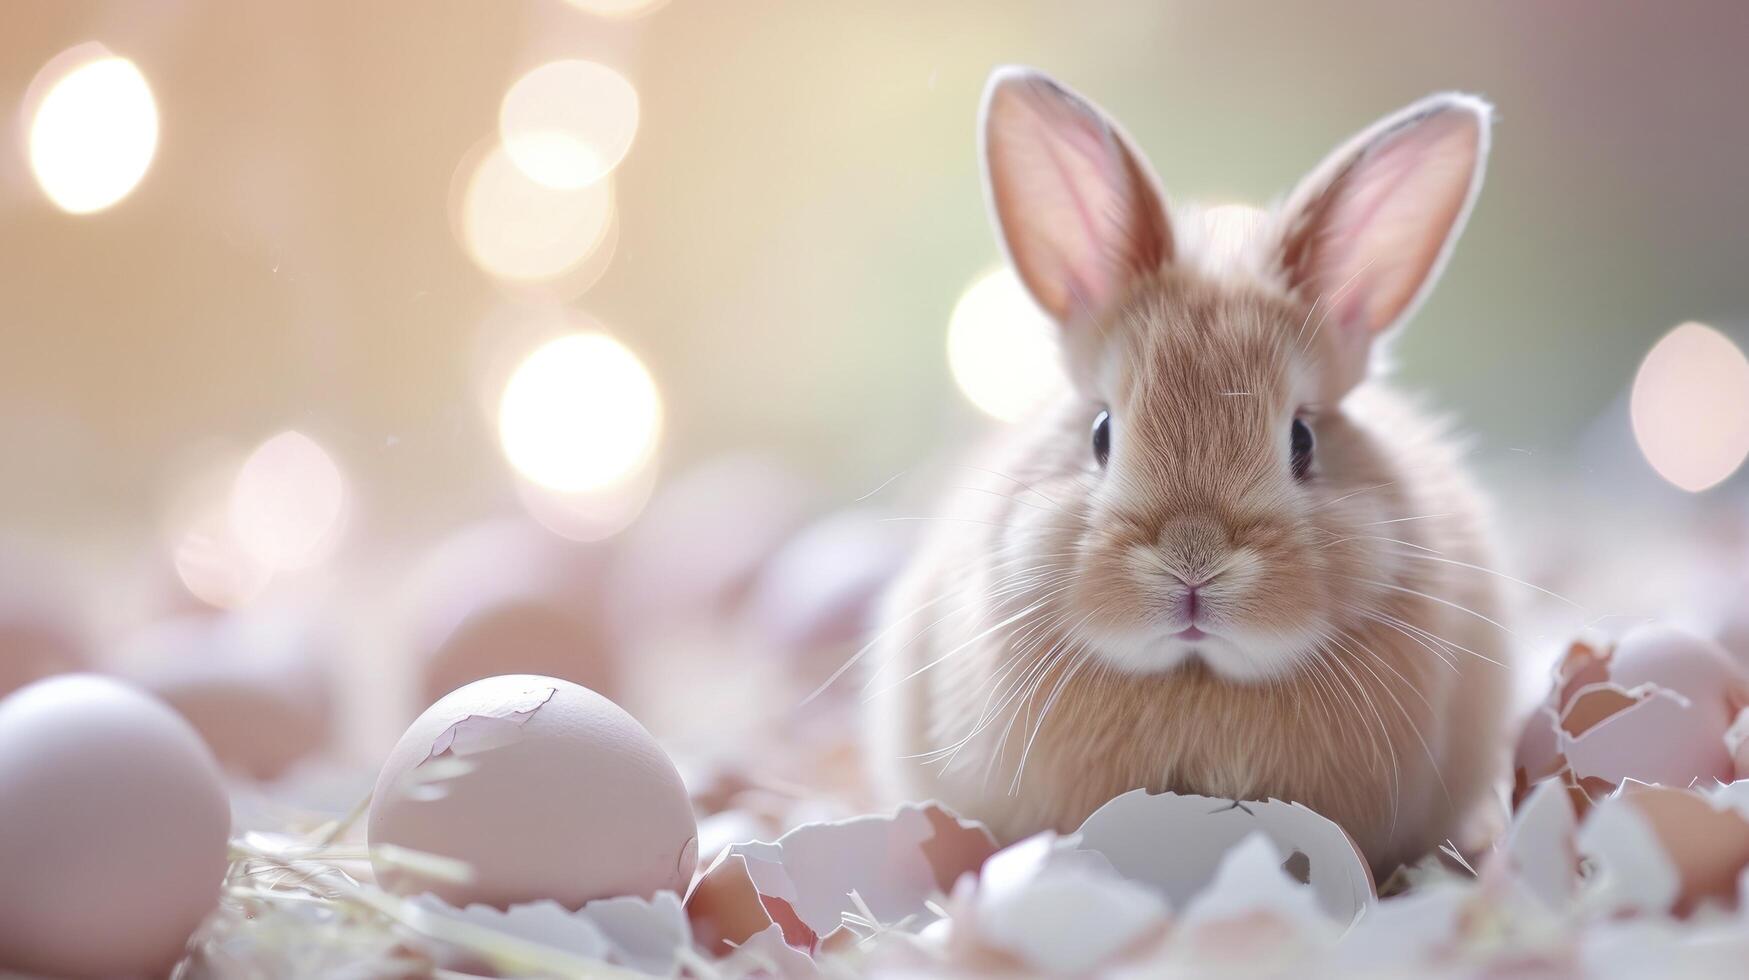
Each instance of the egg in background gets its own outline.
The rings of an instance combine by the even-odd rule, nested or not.
[[[599,546],[577,544],[558,538],[524,518],[497,518],[469,525],[441,540],[419,561],[404,590],[402,612],[404,638],[412,653],[420,710],[471,681],[504,674],[528,673],[560,677],[613,697],[620,688],[621,665],[605,622],[601,584],[605,554]]]
[[[322,752],[331,742],[335,710],[334,680],[329,662],[331,639],[304,617],[285,613],[238,612],[205,616],[184,616],[156,623],[139,630],[121,646],[114,668],[117,674],[167,702],[194,726],[226,770],[257,780],[273,780],[285,774],[293,764]]]
[[[69,593],[61,587],[58,572],[22,553],[0,549],[0,697],[39,679],[57,674],[90,669],[91,655],[86,635]]]
[[[739,611],[760,571],[793,532],[809,518],[817,488],[786,463],[766,455],[745,453],[720,456],[683,472],[659,490],[637,522],[621,536],[608,591],[614,626],[620,639],[640,643],[664,631],[717,620]]]

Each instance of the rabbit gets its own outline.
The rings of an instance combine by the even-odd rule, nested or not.
[[[1381,342],[1416,310],[1437,277],[1481,188],[1493,109],[1469,94],[1435,94],[1386,117],[1344,144],[1273,208],[1169,206],[1148,163],[1102,110],[1039,71],[1008,67],[992,75],[982,101],[980,147],[988,205],[1011,268],[1055,326],[1065,377],[1064,394],[1003,434],[969,466],[974,500],[939,521],[888,595],[871,658],[867,720],[870,765],[888,796],[937,799],[1009,842],[1042,830],[1070,833],[1098,806],[1136,787],[1241,800],[1274,798],[1301,803],[1343,826],[1379,878],[1459,835],[1504,772],[1510,677],[1505,597],[1497,586],[1489,518],[1448,423],[1387,386],[1373,367]]]

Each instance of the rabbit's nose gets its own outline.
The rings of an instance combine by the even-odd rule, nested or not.
[[[1226,527],[1219,521],[1211,517],[1198,515],[1178,518],[1167,524],[1160,535],[1160,546],[1176,571],[1176,577],[1189,588],[1198,588],[1205,584],[1226,557],[1231,546]]]

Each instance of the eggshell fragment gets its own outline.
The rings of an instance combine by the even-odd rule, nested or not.
[[[1075,850],[1071,843],[1046,832],[1018,842],[987,859],[964,906],[952,921],[952,945],[972,944],[1007,957],[1015,967],[1049,975],[1081,975],[1107,964],[1166,932],[1169,908],[1163,898],[1147,886],[1122,878],[1098,852]]]
[[[1222,855],[1213,880],[1193,897],[1181,914],[1176,941],[1189,947],[1205,962],[1240,961],[1266,972],[1287,972],[1303,962],[1307,954],[1328,948],[1348,922],[1334,922],[1320,906],[1315,892],[1294,878],[1282,863],[1277,847],[1263,831],[1253,831]]]
[[[926,913],[925,903],[934,895],[947,893],[961,874],[975,871],[997,846],[982,825],[961,820],[936,803],[902,805],[892,816],[868,816],[798,827],[771,843],[749,842],[728,846],[704,874],[689,901],[689,911],[700,934],[733,944],[772,924],[782,926],[787,943],[812,952],[844,923],[844,916],[870,913],[882,925]],[[753,908],[748,898],[756,898],[760,908]]]
[[[550,899],[569,909],[600,898],[685,891],[696,864],[696,828],[684,785],[670,760],[646,730],[610,700],[569,681],[534,675],[507,675],[474,682],[442,698],[416,719],[390,754],[379,774],[368,823],[373,865],[383,886],[403,894],[429,891],[452,905],[479,903],[501,907]],[[468,882],[444,880],[396,862],[379,850],[385,844],[462,861],[472,872]]]
[[[1666,912],[1687,915],[1706,903],[1737,904],[1737,881],[1749,864],[1749,821],[1726,799],[1712,799],[1693,790],[1632,784],[1598,804],[1580,828],[1578,846],[1600,869],[1595,902],[1605,909],[1657,914]]]
[[[333,709],[332,678],[319,632],[290,617],[234,614],[173,619],[144,629],[123,646],[116,668],[119,674],[168,703],[195,727],[224,768],[262,781],[278,778],[294,763],[320,751],[330,740]]]
[[[1181,907],[1213,881],[1225,853],[1256,831],[1265,834],[1276,848],[1282,865],[1304,859],[1307,880],[1324,912],[1345,925],[1376,900],[1370,869],[1350,837],[1336,824],[1301,805],[1276,801],[1235,801],[1166,792],[1153,795],[1140,788],[1116,797],[1091,814],[1077,831],[1082,847],[1102,853],[1120,874],[1157,887],[1174,907]]]
[[[1551,910],[1562,910],[1572,901],[1578,886],[1579,862],[1574,840],[1578,816],[1566,788],[1556,781],[1546,781],[1537,785],[1515,815],[1500,854],[1511,874]]]
[[[1691,702],[1709,731],[1724,732],[1740,709],[1749,704],[1749,672],[1718,644],[1670,626],[1656,624],[1637,627],[1625,634],[1617,644],[1610,662],[1610,680],[1626,689],[1649,683],[1675,692]]]
[[[0,957],[0,967],[59,976],[145,975],[162,972],[180,957],[188,936],[216,903],[228,862],[229,810],[216,763],[198,735],[178,714],[157,700],[116,680],[85,674],[70,674],[35,682],[0,700]]]
[[[1602,640],[1593,635],[1574,640],[1555,668],[1550,689],[1542,702],[1533,709],[1523,726],[1515,752],[1515,804],[1522,801],[1530,786],[1559,772],[1565,764],[1559,753],[1557,735],[1561,714],[1581,688],[1609,681],[1610,647]]]
[[[1734,766],[1724,743],[1725,724],[1714,725],[1709,713],[1675,692],[1647,683],[1628,691],[1612,683],[1590,685],[1579,692],[1563,714],[1556,741],[1562,757],[1578,779],[1599,779],[1615,785],[1627,780],[1681,787],[1703,779],[1731,780]]]

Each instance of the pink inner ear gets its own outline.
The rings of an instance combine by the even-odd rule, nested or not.
[[[1112,302],[1135,273],[1160,266],[1170,251],[1164,209],[1150,175],[1113,125],[1093,106],[1042,76],[1025,72],[998,76],[987,97],[984,131],[987,173],[996,220],[1015,268],[1041,306],[1064,325],[1096,313]]]
[[[1481,129],[1477,114],[1445,108],[1385,134],[1361,152],[1331,186],[1314,230],[1304,279],[1330,307],[1331,320],[1369,336],[1390,328],[1408,311],[1431,277],[1469,198],[1479,160]]]

